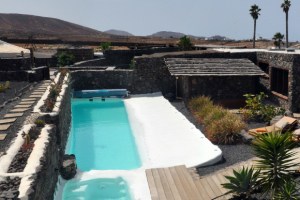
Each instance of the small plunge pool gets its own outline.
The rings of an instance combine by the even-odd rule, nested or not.
[[[66,200],[130,200],[130,194],[128,190],[128,187],[125,181],[120,177],[112,179],[108,178],[95,179],[84,181],[79,181],[81,182],[70,180],[72,181],[68,181],[64,187],[63,199]]]

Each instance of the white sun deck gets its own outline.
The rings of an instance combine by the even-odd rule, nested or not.
[[[130,99],[126,99],[125,103],[129,117],[130,122],[132,127],[143,163],[143,167],[148,168],[168,167],[178,165],[186,165],[187,167],[191,167],[212,164],[221,160],[222,156],[222,152],[217,146],[212,144],[187,118],[174,107],[159,93],[153,93],[155,94],[140,95],[134,96]]]

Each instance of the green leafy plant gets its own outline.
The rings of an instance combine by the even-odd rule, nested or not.
[[[260,170],[261,185],[264,191],[269,194],[273,197],[281,191],[283,185],[290,180],[291,176],[289,173],[292,167],[297,166],[293,162],[295,153],[291,150],[294,148],[295,144],[292,140],[292,135],[288,133],[284,134],[280,132],[272,132],[274,133],[263,134],[257,136],[253,143],[254,155],[258,157],[256,168]]]
[[[285,182],[280,191],[275,195],[275,199],[278,200],[300,200],[300,195],[299,188],[297,188],[297,184],[294,180],[290,180],[286,182]]]
[[[225,183],[221,185],[226,189],[228,189],[228,193],[227,194],[231,193],[234,194],[243,199],[251,199],[251,196],[258,187],[259,185],[259,175],[260,171],[258,170],[256,171],[253,167],[249,168],[244,168],[244,167],[239,171],[233,170],[233,176],[225,176],[225,177],[229,182],[230,183]]]
[[[60,67],[74,64],[75,60],[75,58],[73,54],[66,52],[61,52],[57,57],[58,66]]]
[[[44,127],[45,125],[45,121],[43,120],[38,119],[34,121],[36,122],[35,123],[37,127]]]
[[[135,69],[136,63],[134,59],[132,59],[129,65],[130,70],[131,69]]]
[[[253,119],[268,122],[274,117],[277,115],[281,115],[284,113],[284,109],[275,107],[276,106],[271,105],[267,105],[262,102],[268,97],[265,93],[261,92],[261,93],[255,95],[253,94],[245,94],[244,96],[246,99],[245,104],[246,102],[246,106],[241,110],[244,115],[245,120],[246,119]]]
[[[181,37],[178,43],[179,48],[184,51],[189,50],[191,50],[193,45],[192,44],[192,43],[189,37],[185,36]]]
[[[111,49],[111,42],[104,42],[100,44],[100,49],[101,47],[102,51],[105,51]]]
[[[24,131],[22,134],[22,136],[24,140],[24,142],[22,148],[25,152],[26,151],[29,149],[33,148],[33,145],[35,144],[31,143],[31,139],[29,133],[26,134]]]
[[[4,92],[8,89],[10,88],[10,81],[6,81],[6,82],[2,84],[0,82],[0,93]]]

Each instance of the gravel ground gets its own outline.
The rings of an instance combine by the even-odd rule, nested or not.
[[[218,145],[219,147],[222,151],[224,159],[219,163],[216,164],[212,166],[210,166],[198,168],[198,172],[201,176],[209,174],[227,167],[237,163],[240,162],[245,161],[253,157],[252,150],[250,146],[251,145],[243,144],[240,144],[236,145]],[[197,124],[194,118],[188,110],[182,101],[172,101],[174,102],[169,102],[179,111],[192,123],[205,134],[202,130],[203,130],[203,127]],[[254,126],[258,126],[260,125],[256,125]]]
[[[17,94],[19,94],[22,89],[27,86],[31,84],[27,82],[22,81],[24,82],[10,82],[10,88],[6,89],[5,92],[1,92],[0,95],[0,105],[1,105],[8,100],[13,98],[17,96]],[[0,84],[5,84],[5,82],[0,82]]]

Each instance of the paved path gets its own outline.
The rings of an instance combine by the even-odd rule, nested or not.
[[[8,134],[14,134],[15,133],[19,130],[21,124],[23,124],[24,116],[29,113],[37,102],[42,96],[46,90],[50,83],[49,79],[44,81],[43,81],[31,91],[30,90],[30,94],[26,94],[26,99],[25,97],[20,100],[18,100],[18,104],[16,105],[7,105],[8,107],[7,111],[0,116],[0,144],[3,143],[1,146],[0,153],[0,157],[1,155],[1,150],[4,151],[3,147],[5,147],[5,145],[9,144],[9,140],[13,138],[13,136],[11,135],[7,141],[6,141]]]

